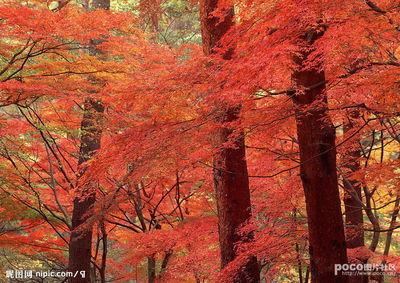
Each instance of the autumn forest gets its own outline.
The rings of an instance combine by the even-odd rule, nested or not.
[[[400,282],[400,0],[29,0],[1,0],[0,12],[0,282],[133,282],[253,283],[260,282],[336,283]]]

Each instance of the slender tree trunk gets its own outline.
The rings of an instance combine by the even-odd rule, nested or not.
[[[305,280],[304,278],[304,283],[308,283],[309,281],[309,277],[310,271],[309,267],[307,267],[306,271]]]
[[[334,265],[347,263],[346,245],[338,185],[336,161],[335,138],[335,129],[327,112],[327,99],[325,91],[325,74],[317,68],[305,70],[303,65],[309,54],[305,53],[302,57],[296,58],[300,69],[292,75],[297,86],[305,89],[304,93],[291,93],[296,111],[297,134],[300,152],[300,174],[305,194],[305,198],[308,221],[310,262],[311,266],[311,281],[317,283],[324,283],[337,282],[343,283],[348,282],[347,277],[340,274],[334,275]],[[309,31],[304,38],[310,46],[318,36],[317,32]]]
[[[355,248],[364,246],[363,214],[362,212],[363,210],[362,205],[360,205],[360,200],[362,200],[361,190],[361,186],[355,180],[351,180],[347,179],[343,184],[345,188],[344,199],[345,210],[346,232],[346,242],[348,248]],[[351,166],[351,170],[357,170],[358,164],[349,164],[349,169]],[[355,152],[352,152],[346,157],[351,158],[355,157]]]
[[[235,248],[235,244],[241,241],[250,241],[253,235],[241,235],[238,230],[251,216],[251,208],[249,184],[245,151],[245,143],[243,134],[239,134],[239,138],[235,140],[233,148],[225,148],[220,150],[214,157],[213,163],[214,165],[214,184],[217,201],[218,215],[219,237],[221,253],[221,267],[223,268],[237,257],[237,252]],[[215,48],[218,47],[220,40],[233,25],[234,10],[232,6],[224,10],[225,17],[221,19],[212,14],[218,8],[219,0],[202,0],[200,9],[202,37],[204,54],[208,55],[216,53]],[[235,282],[260,282],[260,272],[256,257],[250,257],[238,272]],[[220,113],[216,121],[223,124],[237,121],[240,111],[240,107],[224,106],[219,106]],[[215,143],[219,147],[227,141],[233,133],[233,129],[226,127],[217,130],[215,134]],[[221,56],[226,60],[230,60],[234,49],[230,48]]]
[[[347,179],[343,183],[345,190],[344,198],[346,229],[346,238],[347,248],[355,248],[364,246],[363,214],[361,186],[357,181],[349,179],[348,176],[343,176]],[[349,174],[356,172],[360,169],[359,158],[360,160],[360,152],[356,147],[346,154],[344,162]],[[354,123],[353,119],[357,119],[359,116],[359,111],[352,111],[349,115],[349,120],[344,125],[344,132],[346,133],[350,131],[354,128],[353,123]]]
[[[297,262],[299,279],[299,283],[303,283],[303,277],[302,262],[300,254],[300,248],[298,243],[296,239],[295,245],[296,257]],[[297,210],[295,207],[293,210],[293,220],[295,224],[293,229],[297,229]]]
[[[108,234],[106,230],[106,227],[103,219],[100,224],[101,229],[102,241],[102,254],[100,270],[100,277],[101,283],[105,283],[106,281],[106,269],[107,263],[108,243]]]
[[[392,242],[393,229],[394,229],[396,225],[396,221],[399,213],[400,205],[400,201],[399,194],[397,194],[396,197],[392,214],[389,229],[391,229],[387,232],[385,246],[383,255],[388,257],[390,250],[390,249]],[[377,281],[380,283],[384,283],[385,276],[383,274],[379,276]],[[384,259],[381,264],[382,265],[386,265],[387,262],[385,258]]]
[[[74,274],[78,272],[76,277],[69,278],[69,282],[74,283],[78,283],[91,282],[91,274],[90,269],[91,261],[92,231],[91,224],[86,227],[82,226],[89,217],[88,213],[95,202],[95,193],[97,184],[90,181],[85,184],[79,184],[83,186],[78,189],[78,193],[73,202],[72,229],[69,246],[69,270]],[[104,107],[101,101],[98,101],[92,98],[86,98],[84,105],[84,112],[83,119],[81,123],[81,143],[79,155],[78,166],[80,166],[91,159],[100,147],[102,131],[100,124],[104,114]],[[92,0],[92,9],[110,9],[110,0]],[[81,168],[79,174],[79,179],[84,173],[86,168]],[[80,271],[85,272],[85,279],[80,275]],[[97,53],[93,45],[91,52]],[[97,44],[94,39],[93,44]]]
[[[374,253],[378,246],[380,237],[380,224],[378,219],[372,210],[373,208],[371,202],[372,202],[372,198],[373,192],[369,191],[367,186],[364,186],[364,192],[366,207],[365,212],[373,227],[373,234],[371,242],[369,248]]]
[[[395,197],[397,198],[394,204],[394,207],[389,228],[390,230],[387,232],[385,246],[383,255],[388,256],[389,254],[390,249],[392,241],[393,229],[394,229],[396,225],[396,221],[399,214],[400,202],[400,196],[398,195]]]
[[[397,193],[396,196],[396,200],[395,200],[389,228],[390,230],[387,232],[385,246],[383,255],[386,256],[388,256],[390,251],[391,243],[392,245],[392,240],[393,232],[396,226],[396,224],[400,209],[400,193]],[[386,260],[384,260],[383,263],[384,265],[386,262]]]
[[[160,273],[161,275],[167,268],[167,266],[171,257],[173,253],[173,250],[171,249],[169,250],[165,253],[165,254],[161,264],[161,268]]]
[[[343,183],[344,189],[344,196],[343,200],[345,208],[346,244],[349,249],[363,247],[365,243],[364,242],[363,216],[362,195],[362,189],[360,184],[356,180],[352,180],[346,176],[358,171],[360,168],[359,160],[361,156],[359,149],[355,148],[350,150],[345,156],[345,160],[344,161],[347,171],[344,177],[345,179]],[[350,112],[348,116],[348,120],[344,124],[344,133],[351,131],[354,127],[354,120],[359,118],[359,111],[355,110]],[[364,275],[360,275],[358,276],[353,276],[349,277],[349,283],[368,283],[368,276]],[[366,264],[367,259],[360,259]]]

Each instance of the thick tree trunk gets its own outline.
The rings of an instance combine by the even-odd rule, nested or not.
[[[234,147],[221,149],[214,157],[213,163],[214,165],[214,185],[217,199],[218,215],[219,237],[221,253],[221,267],[223,268],[237,257],[237,252],[234,245],[241,241],[248,241],[252,239],[252,235],[241,235],[238,230],[251,216],[251,208],[249,184],[245,151],[244,135],[240,134],[234,143]],[[234,12],[233,6],[225,9],[223,19],[213,16],[213,12],[217,10],[219,2],[218,0],[202,0],[200,9],[202,37],[204,54],[209,55],[215,53],[221,39],[234,24],[233,20]],[[260,272],[258,263],[256,257],[251,257],[236,274],[235,282],[260,282]],[[237,121],[240,110],[240,107],[224,106],[219,105],[220,115],[218,115],[217,122],[223,124]],[[215,137],[216,146],[219,147],[229,140],[234,130],[226,127],[216,130]],[[226,60],[230,60],[234,49],[230,48],[221,55]]]
[[[229,30],[234,24],[233,18],[234,16],[234,7],[225,8],[223,12],[225,17],[222,19],[218,17],[213,16],[213,14],[218,8],[218,6],[221,1],[219,0],[202,0],[200,10],[201,24],[201,28],[203,47],[203,51],[205,55],[209,55],[217,53],[216,48],[221,47],[220,42],[222,38]],[[232,59],[233,50],[231,47],[222,54],[222,57],[226,60]]]
[[[95,202],[95,198],[96,184],[90,181],[78,188],[78,193],[73,202],[72,229],[69,246],[69,270],[74,274],[78,272],[76,277],[68,279],[70,283],[78,283],[91,282],[91,272],[90,268],[91,264],[92,229],[90,224],[87,228],[82,226],[89,217],[88,213]],[[101,101],[98,101],[92,98],[87,98],[84,104],[84,113],[81,125],[81,143],[78,164],[79,166],[91,159],[98,149],[100,149],[100,144],[102,132],[101,125],[101,121],[104,115],[104,107]],[[110,9],[110,0],[93,0],[90,9]],[[96,40],[92,40],[93,45],[90,51],[94,55],[99,53],[95,48]],[[80,168],[79,177],[84,174],[86,168]],[[85,279],[80,275],[80,271],[85,272]]]
[[[153,256],[147,258],[147,271],[148,283],[153,283],[155,282],[156,274],[156,262],[154,254]]]
[[[91,3],[92,4],[90,8],[91,9],[100,9],[109,10],[110,8],[110,0],[92,0]]]
[[[88,213],[95,201],[95,196],[96,184],[89,182],[83,185],[73,203],[72,230],[69,247],[69,270],[73,272],[85,271],[85,279],[79,275],[75,278],[70,278],[70,283],[86,282],[90,282],[90,267],[91,257],[92,231],[91,227],[82,228],[82,226],[88,218]],[[81,137],[81,144],[78,164],[80,165],[90,160],[95,153],[100,147],[101,133],[100,120],[103,116],[104,108],[101,102],[95,101],[88,99],[85,102],[83,119],[81,123],[82,136]],[[80,175],[84,175],[84,168],[80,171]]]
[[[305,53],[302,58],[297,58],[301,69],[293,74],[293,78],[297,86],[305,89],[304,93],[292,94],[296,112],[297,133],[299,145],[301,166],[300,171],[305,197],[308,220],[310,262],[311,266],[311,281],[317,283],[348,282],[347,277],[340,274],[334,275],[334,265],[347,263],[346,247],[337,176],[335,141],[335,129],[327,112],[327,99],[325,91],[325,73],[317,69],[305,70],[303,63],[307,58],[309,54]],[[317,35],[313,32],[308,32],[305,38],[311,46]]]
[[[250,241],[253,235],[242,235],[238,233],[239,227],[251,217],[249,182],[248,177],[247,166],[245,158],[245,149],[244,136],[242,135],[235,141],[234,148],[225,148],[218,152],[214,157],[214,184],[216,193],[218,213],[219,238],[221,253],[221,264],[222,268],[235,259],[237,255],[235,248],[235,244],[241,241]],[[236,282],[259,282],[259,266],[255,257],[251,257],[238,273]],[[215,143],[220,145],[227,142],[232,133],[232,129],[224,128],[215,133]],[[218,121],[222,123],[227,123],[235,121],[240,110],[229,108]]]

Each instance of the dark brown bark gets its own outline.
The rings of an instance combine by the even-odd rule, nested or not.
[[[245,143],[243,134],[239,134],[239,138],[234,141],[234,147],[221,149],[214,157],[213,163],[214,167],[214,186],[217,200],[218,216],[219,239],[221,252],[221,267],[223,268],[237,257],[237,251],[234,246],[241,241],[250,241],[253,235],[240,235],[238,229],[251,217],[251,208],[249,184],[245,151]],[[226,8],[223,12],[225,16],[223,19],[213,16],[213,12],[217,10],[219,2],[218,0],[203,0],[200,7],[203,48],[204,54],[209,55],[217,53],[217,48],[221,47],[219,43],[221,39],[234,24],[233,18],[234,14],[233,7]],[[260,272],[258,263],[256,257],[250,257],[248,260],[236,274],[235,282],[260,282]],[[216,122],[223,124],[237,121],[241,107],[219,106],[219,114]],[[229,140],[234,131],[228,127],[224,127],[215,131],[215,145],[219,147]],[[228,48],[222,55],[223,59],[228,60],[232,58],[233,48]]]
[[[348,248],[355,248],[364,246],[363,216],[362,210],[363,212],[362,205],[359,203],[362,199],[361,190],[361,186],[354,180],[347,179],[343,184],[345,188],[344,199],[345,211],[346,233],[346,242]],[[359,164],[348,164],[348,167],[352,170],[358,170]],[[355,152],[350,152],[346,157],[350,158],[356,157]]]
[[[307,283],[309,282],[310,268],[308,267],[307,266],[306,273],[305,277],[304,282]]]
[[[360,168],[359,160],[361,156],[360,150],[356,149],[352,149],[344,155],[344,159],[345,168],[347,169],[343,177],[344,195],[343,201],[345,208],[346,244],[349,249],[363,247],[365,243],[364,242],[363,216],[362,193],[362,189],[360,184],[356,180],[352,180],[349,176],[352,173],[357,172]],[[348,121],[345,121],[344,126],[344,133],[351,131],[354,127],[354,123],[357,118],[359,118],[359,112],[357,110],[349,112]],[[364,275],[355,275],[350,277],[349,278],[349,283],[368,283],[368,276]],[[367,259],[360,259],[363,263],[367,263]]]
[[[90,8],[93,9],[100,9],[109,10],[110,8],[110,0],[92,0],[91,4],[92,4]]]
[[[81,167],[78,178],[79,191],[73,202],[72,229],[69,246],[69,270],[74,274],[78,271],[78,276],[69,279],[69,283],[78,283],[91,282],[91,263],[92,257],[91,253],[92,239],[92,229],[91,225],[84,227],[82,226],[89,217],[89,213],[95,202],[96,183],[90,181],[85,184],[79,184],[80,177],[85,174],[85,168]],[[101,101],[98,101],[93,98],[86,98],[84,105],[84,113],[81,125],[81,143],[79,155],[78,166],[80,166],[91,159],[100,147],[101,137],[102,133],[101,124],[104,114],[104,107]],[[93,0],[90,9],[110,9],[110,0]],[[93,39],[90,51],[94,55],[100,53],[95,47],[96,43],[101,43]],[[101,270],[102,281],[105,277],[105,265]],[[79,275],[79,271],[85,271],[85,278]],[[94,80],[93,83],[99,83]]]
[[[168,250],[165,254],[161,264],[161,268],[160,273],[161,275],[167,268],[167,266],[171,257],[173,253],[173,252],[172,248],[171,250]]]
[[[102,249],[103,249],[101,261],[100,272],[100,279],[101,283],[105,283],[106,281],[106,267],[107,263],[108,243],[108,235],[104,221],[101,221],[100,225],[101,229],[102,241]]]
[[[301,163],[300,174],[305,195],[309,237],[309,247],[311,271],[311,281],[321,283],[337,282],[343,283],[348,281],[347,277],[334,274],[334,264],[342,264],[347,263],[346,247],[337,176],[335,141],[335,129],[327,112],[327,99],[325,91],[325,73],[316,68],[305,70],[303,65],[309,54],[305,53],[301,58],[296,58],[301,71],[294,72],[293,79],[298,87],[305,88],[304,93],[291,94],[296,110],[296,121]],[[310,46],[318,35],[313,30],[306,34],[305,40]]]
[[[202,0],[200,9],[201,23],[201,28],[203,47],[203,51],[205,55],[209,55],[217,53],[217,48],[221,46],[220,41],[222,38],[229,30],[234,24],[233,18],[234,16],[234,7],[227,8],[222,11],[225,16],[223,19],[213,16],[213,12],[214,12],[218,9],[219,0]],[[234,49],[230,48],[222,54],[223,58],[227,60],[231,59]]]
[[[156,262],[155,257],[154,255],[147,258],[147,273],[148,283],[153,283],[155,282],[156,274]]]
[[[240,137],[235,140],[235,148],[224,148],[214,156],[214,184],[217,201],[219,234],[219,238],[221,253],[221,266],[224,267],[230,262],[234,260],[237,255],[235,248],[235,244],[241,241],[250,241],[253,235],[240,235],[237,230],[251,217],[250,198],[249,183],[248,179],[247,166],[245,158],[245,146],[243,134]],[[235,282],[259,282],[259,268],[256,257],[251,257],[238,273],[238,280]],[[233,131],[232,129],[224,128],[215,133],[215,143],[220,145],[227,142]],[[222,123],[228,123],[237,120],[239,110],[230,108],[218,119]]]
[[[68,282],[77,283],[90,282],[90,267],[91,257],[92,231],[91,226],[83,228],[81,226],[88,218],[88,213],[92,207],[95,201],[95,184],[89,181],[79,189],[79,195],[75,198],[73,203],[72,230],[69,247],[69,271],[76,272],[85,271],[85,279],[78,275],[76,278],[70,278]],[[95,153],[100,147],[101,133],[100,121],[103,115],[104,108],[101,102],[95,101],[88,98],[85,102],[83,119],[81,123],[81,130],[82,130],[80,151],[78,164],[81,165],[91,159]],[[80,176],[84,175],[85,167],[80,170]]]

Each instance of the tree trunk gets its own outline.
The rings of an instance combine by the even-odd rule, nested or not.
[[[372,210],[373,208],[371,203],[372,201],[372,197],[373,193],[369,191],[368,187],[364,185],[363,189],[364,191],[365,201],[366,207],[365,212],[373,227],[373,233],[371,242],[369,248],[372,252],[375,252],[378,246],[380,237],[380,225],[379,220],[373,212]]]
[[[217,200],[218,216],[219,237],[221,253],[221,267],[223,268],[237,257],[237,252],[234,245],[241,241],[250,241],[253,235],[241,235],[238,230],[251,216],[251,208],[249,184],[245,151],[245,143],[243,134],[239,134],[239,138],[235,140],[233,148],[222,148],[214,157],[213,164],[214,186]],[[213,12],[217,10],[219,2],[218,0],[203,0],[200,7],[203,50],[205,55],[210,55],[216,53],[216,47],[219,47],[219,41],[234,24],[233,20],[234,12],[233,7],[226,8],[224,12],[225,18],[221,19],[213,15]],[[237,272],[235,282],[260,282],[260,272],[258,263],[256,257],[250,257]],[[223,124],[237,121],[241,107],[223,106],[218,106],[220,111],[217,122]],[[217,130],[215,134],[215,143],[218,148],[228,140],[234,131],[226,126]],[[223,59],[228,60],[232,58],[233,49],[229,48],[222,55]]]
[[[173,250],[171,249],[169,250],[165,253],[165,254],[161,264],[161,268],[160,273],[161,275],[167,268],[167,266],[171,257],[173,253]]]
[[[73,204],[72,229],[69,246],[69,270],[74,274],[78,272],[76,277],[68,279],[70,283],[78,283],[91,282],[91,276],[90,267],[91,261],[92,231],[91,224],[86,227],[82,227],[88,218],[88,213],[95,202],[95,198],[96,184],[89,181],[77,190],[79,195],[74,198]],[[100,147],[102,131],[100,124],[104,114],[104,107],[101,101],[97,101],[92,98],[86,98],[84,105],[84,113],[81,125],[81,143],[79,155],[78,166],[90,160]],[[110,0],[93,0],[91,9],[110,9]],[[78,183],[80,178],[85,173],[85,168],[81,168],[79,172]],[[80,271],[85,272],[85,279],[80,275]],[[93,47],[91,50],[94,54],[98,53]],[[95,45],[95,39],[92,44]]]
[[[390,229],[387,233],[384,251],[383,255],[386,256],[390,255],[389,254],[390,249],[392,241],[393,230],[395,229],[396,224],[396,220],[399,214],[400,204],[400,198],[399,194],[396,195],[396,199],[395,201],[389,228]]]
[[[347,175],[356,172],[360,169],[359,158],[360,160],[360,151],[356,148],[351,150],[343,157],[345,158],[344,162],[347,170],[346,174],[343,176],[344,180],[343,184],[344,188],[344,196],[343,200],[345,208],[346,244],[349,249],[357,248],[364,246],[363,210],[362,201],[362,189],[360,184],[355,180],[349,179]],[[356,110],[350,112],[348,119],[344,124],[344,133],[351,131],[354,127],[354,119],[359,118],[359,112]],[[349,283],[368,283],[368,276],[364,275],[354,276],[349,277]],[[363,263],[367,263],[367,259],[360,259]]]
[[[214,169],[214,185],[216,193],[218,213],[219,239],[221,252],[221,264],[222,268],[235,259],[237,255],[235,244],[241,241],[250,241],[253,235],[244,235],[237,233],[240,226],[246,222],[251,216],[249,183],[248,179],[247,166],[245,158],[245,149],[244,136],[242,135],[235,141],[234,148],[225,148],[219,151],[214,157],[213,165]],[[238,273],[236,282],[259,282],[259,266],[255,257],[251,257]],[[224,128],[215,133],[215,142],[220,145],[227,142],[233,131],[232,129]],[[239,110],[230,108],[219,119],[221,123],[227,123],[235,121],[238,117]]]
[[[343,183],[345,189],[344,194],[345,215],[346,229],[346,240],[347,248],[355,248],[364,246],[363,214],[361,187],[361,185],[354,180],[349,179],[348,176],[344,176],[345,179]],[[356,172],[360,169],[359,158],[360,160],[360,151],[356,148],[350,150],[345,156],[344,164],[347,170],[346,175]],[[353,120],[359,118],[359,111],[351,111],[348,116],[348,121],[344,123],[344,134],[350,131],[354,128],[353,124]]]
[[[347,179],[343,184],[345,188],[344,199],[345,211],[346,233],[346,242],[348,248],[355,248],[364,246],[363,214],[363,209],[360,200],[362,200],[361,187],[356,180],[351,180]],[[353,164],[347,164],[348,168],[354,172],[359,169],[359,164],[354,163],[353,160],[349,160]],[[349,153],[346,157],[349,159],[357,158],[358,152],[353,151]]]
[[[102,256],[100,270],[100,279],[101,283],[105,283],[106,281],[106,269],[107,263],[108,243],[108,235],[104,221],[103,219],[100,224],[101,229],[102,241]]]
[[[82,226],[88,218],[88,213],[95,201],[95,195],[96,185],[92,182],[88,182],[78,191],[79,196],[75,197],[73,203],[72,230],[69,247],[69,270],[73,272],[85,271],[85,278],[81,278],[79,275],[75,278],[70,278],[70,283],[86,282],[90,282],[90,268],[91,256],[92,234],[92,228],[88,227],[82,228]],[[101,130],[99,126],[100,120],[103,114],[104,108],[101,102],[94,101],[88,98],[85,102],[84,114],[81,126],[82,133],[81,140],[81,144],[78,164],[80,165],[91,159],[94,154],[100,148]],[[84,173],[84,168],[79,172],[81,177]]]
[[[156,262],[155,257],[154,255],[147,258],[147,269],[148,283],[153,283],[155,282],[156,274]]]
[[[300,174],[304,190],[308,222],[310,263],[311,267],[311,281],[317,283],[341,282],[348,282],[347,277],[340,274],[334,275],[334,265],[347,263],[346,246],[338,185],[336,161],[335,138],[335,129],[327,112],[327,99],[325,91],[325,74],[317,68],[305,70],[304,63],[310,53],[306,52],[296,59],[300,68],[293,75],[294,81],[299,88],[305,88],[304,93],[291,93],[296,111],[297,134],[300,152]],[[313,31],[309,31],[304,39],[306,39],[310,47],[318,35]]]
[[[110,0],[92,0],[92,6],[89,8],[94,9],[100,9],[109,10],[110,8]]]
[[[392,241],[393,230],[395,229],[396,225],[396,221],[399,213],[400,205],[400,201],[399,194],[397,194],[396,197],[390,223],[389,230],[387,233],[386,238],[385,246],[383,255],[385,256],[383,261],[382,261],[381,265],[386,265],[387,263],[386,258],[389,254]],[[384,283],[385,282],[385,278],[384,274],[380,274],[382,275],[378,276],[378,280],[376,280],[380,283]]]

